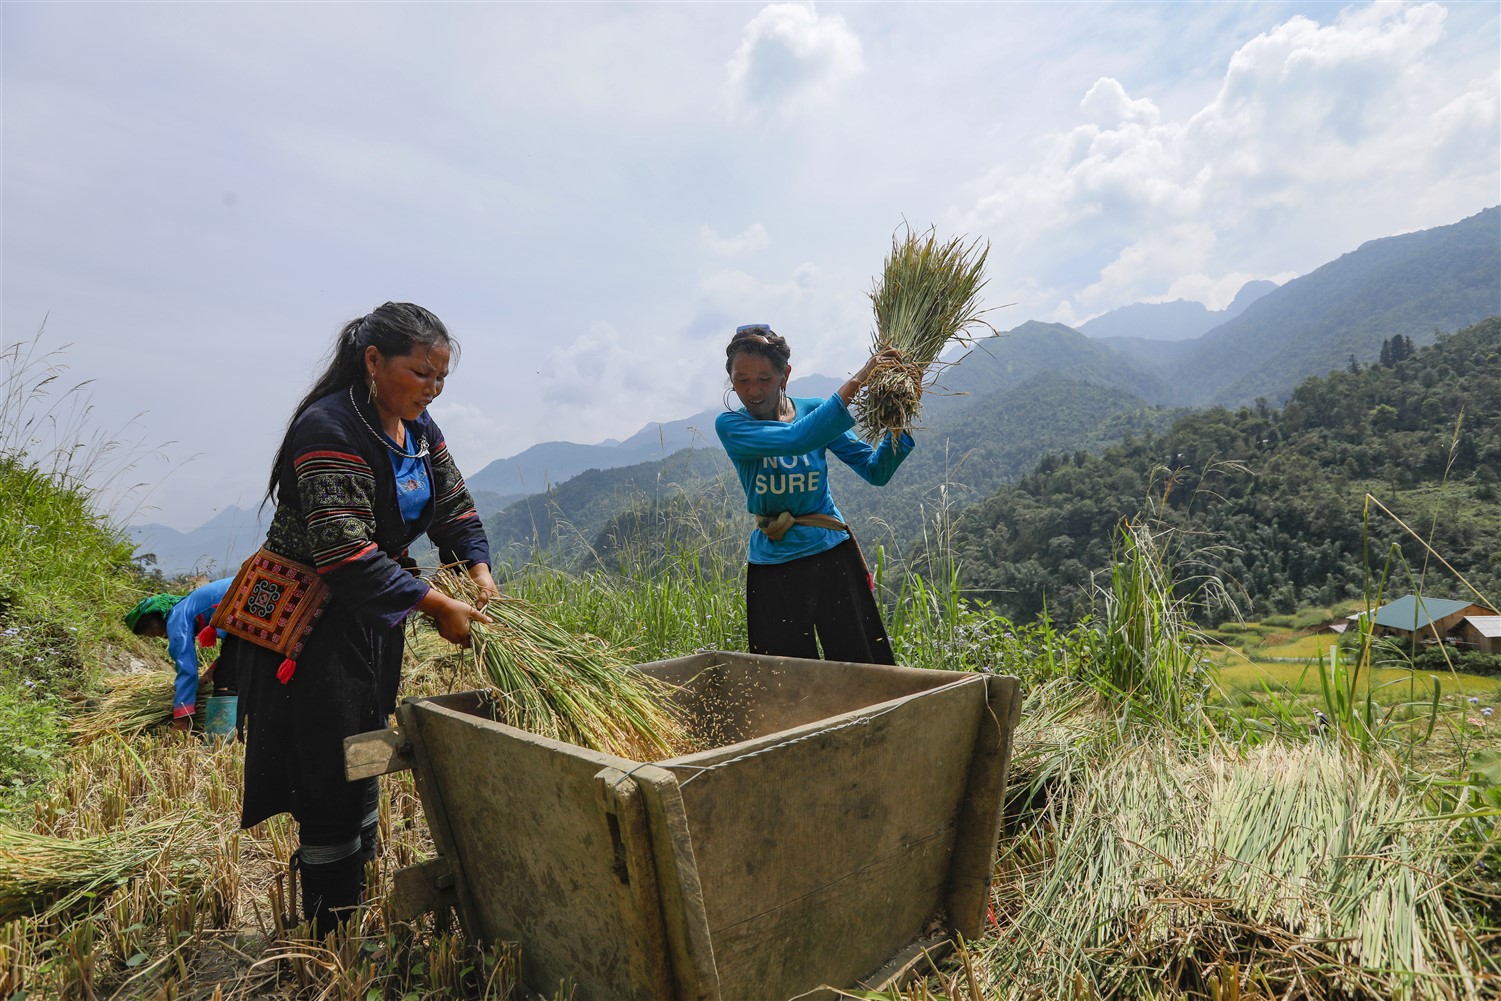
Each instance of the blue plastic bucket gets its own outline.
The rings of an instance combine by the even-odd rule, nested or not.
[[[233,739],[235,732],[238,700],[238,696],[211,696],[207,701],[204,719],[204,730],[209,738]]]

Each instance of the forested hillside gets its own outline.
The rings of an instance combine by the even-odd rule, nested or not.
[[[547,551],[560,564],[578,568],[593,562],[593,544],[604,526],[623,512],[647,512],[683,496],[696,497],[713,490],[723,493],[722,478],[729,476],[730,464],[721,449],[683,449],[665,459],[606,470],[590,469],[542,493],[538,493],[499,509],[479,508],[491,546],[499,561],[523,562],[535,552]],[[414,554],[421,560],[423,552],[414,547]]]
[[[1234,411],[1216,408],[1185,416],[1164,433],[1134,436],[1093,456],[1082,451],[1048,457],[1035,471],[967,511],[955,529],[967,584],[1012,616],[1027,618],[1047,607],[1056,618],[1075,618],[1091,609],[1090,572],[1108,568],[1115,525],[1159,502],[1163,521],[1183,530],[1179,548],[1200,549],[1205,569],[1239,593],[1242,613],[1290,610],[1301,603],[1326,604],[1363,593],[1369,565],[1378,576],[1394,543],[1415,574],[1423,570],[1423,549],[1374,506],[1366,520],[1364,499],[1367,491],[1431,541],[1434,548],[1488,597],[1501,597],[1501,504],[1496,503],[1501,465],[1501,318],[1493,318],[1412,352],[1408,338],[1389,339],[1382,352],[1385,361],[1304,381],[1281,410],[1262,402]],[[1463,588],[1430,559],[1425,594],[1459,597]],[[1389,588],[1404,592],[1412,587],[1404,569]]]

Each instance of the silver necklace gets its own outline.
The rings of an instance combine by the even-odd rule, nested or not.
[[[389,437],[377,431],[368,421],[359,409],[355,399],[354,387],[352,383],[349,389],[349,396],[352,408],[369,432],[389,450],[399,456],[409,459],[423,458],[429,454],[428,442],[426,436],[421,436],[418,441],[418,451],[410,453],[395,445]]]

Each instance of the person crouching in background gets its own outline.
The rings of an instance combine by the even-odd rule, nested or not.
[[[215,645],[222,634],[210,628],[209,622],[231,583],[232,578],[224,578],[199,587],[187,595],[157,594],[142,600],[125,615],[125,623],[135,635],[168,639],[168,654],[174,662],[176,673],[174,688],[172,729],[185,733],[192,730],[199,689],[199,662],[195,643],[207,647]],[[232,668],[220,666],[218,661],[211,667],[214,697],[230,697],[236,694]]]

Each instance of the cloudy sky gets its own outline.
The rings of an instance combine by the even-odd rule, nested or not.
[[[1451,223],[1501,200],[1501,34],[1496,3],[933,4],[10,4],[3,4],[3,340],[28,343],[46,320],[41,348],[68,366],[63,386],[90,379],[89,422],[128,444],[90,466],[112,482],[118,516],[193,528],[227,504],[256,504],[286,415],[318,370],[339,325],[387,299],[418,301],[443,317],[464,355],[435,411],[462,466],[472,471],[542,440],[599,441],[696,412],[722,398],[722,346],[736,322],[769,321],[793,343],[795,370],[841,376],[862,361],[871,323],[865,294],[902,222],[991,240],[989,297],[1001,328],[1035,318],[1076,323],[1127,302],[1190,298],[1221,309],[1247,279],[1296,277],[1372,238]]]

